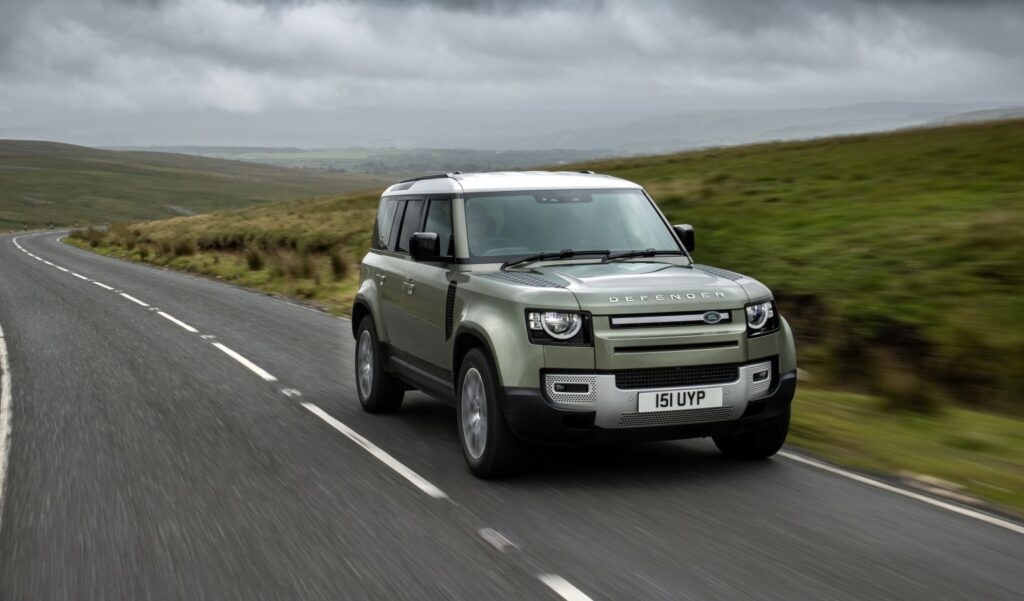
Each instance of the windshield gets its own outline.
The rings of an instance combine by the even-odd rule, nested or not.
[[[651,249],[659,251],[680,251],[676,239],[651,202],[641,190],[571,190],[511,192],[466,194],[465,209],[470,258],[496,262],[544,252],[556,252],[567,249],[621,251]]]

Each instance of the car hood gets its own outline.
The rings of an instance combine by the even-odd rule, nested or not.
[[[622,262],[574,264],[552,264],[536,266],[533,271],[564,286],[576,296],[582,309],[597,314],[651,313],[673,311],[690,311],[736,309],[750,301],[770,297],[770,291],[758,282],[740,274],[699,265],[685,266],[654,262]]]

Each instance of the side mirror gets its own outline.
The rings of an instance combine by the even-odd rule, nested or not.
[[[693,226],[688,224],[681,224],[679,225],[674,225],[673,229],[679,240],[687,251],[690,252],[694,251],[695,247],[695,238]]]
[[[416,261],[426,261],[437,260],[440,255],[440,243],[438,234],[431,232],[426,233],[422,232],[412,233],[409,245],[409,251],[412,258]]]

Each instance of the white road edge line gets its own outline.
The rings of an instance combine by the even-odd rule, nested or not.
[[[277,378],[235,351],[221,343],[213,343],[213,346],[217,348],[259,376],[266,381],[271,382],[276,381]]]
[[[6,478],[10,445],[12,396],[10,367],[4,333],[0,326],[0,529],[2,529],[2,511],[4,503],[6,487]]]
[[[448,499],[447,494],[364,437],[330,415],[314,404],[303,402],[302,406],[364,449],[387,466],[400,475],[429,496],[436,499]]]
[[[141,306],[145,307],[149,307],[148,304],[134,297],[123,292],[119,294],[126,299]]]
[[[114,288],[105,284],[101,283],[97,281],[93,281],[94,284],[102,288],[113,291],[115,289]]]
[[[71,272],[72,275],[77,278],[87,281],[89,281],[90,280],[86,277],[79,274],[75,272]]]
[[[554,574],[541,574],[538,577],[544,584],[566,601],[592,601],[590,597],[585,594],[562,577]]]
[[[883,490],[897,494],[965,516],[973,518],[1020,534],[1024,534],[1024,525],[1019,524],[993,515],[944,501],[879,481],[860,474],[842,469],[820,461],[787,451],[780,451],[779,455],[794,461]]]
[[[61,266],[57,265],[55,265],[56,268],[64,272],[69,272],[69,270]]]
[[[181,321],[170,315],[162,311],[158,311],[158,314],[175,324],[192,333],[198,333],[198,330],[186,323]]]

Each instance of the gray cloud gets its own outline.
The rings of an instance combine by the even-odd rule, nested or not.
[[[529,109],[670,111],[690,108],[819,106],[879,100],[1024,100],[1024,8],[1019,2],[976,2],[771,0],[760,2],[733,0],[556,1],[444,0],[417,2],[402,0],[0,0],[0,126],[12,127],[101,112],[220,111],[247,113],[296,109],[334,110],[349,107],[400,107],[497,110]]]

